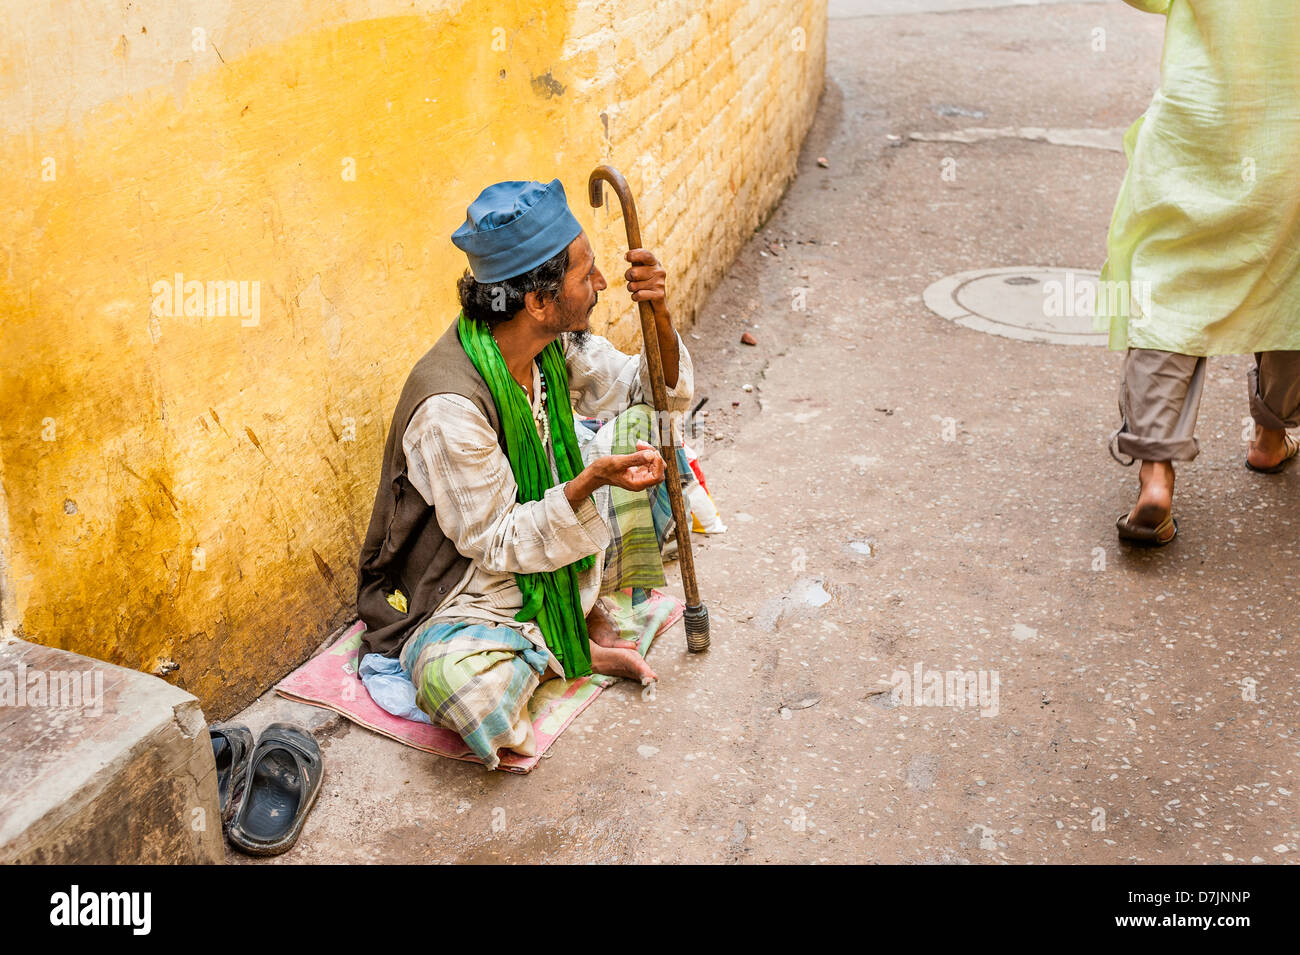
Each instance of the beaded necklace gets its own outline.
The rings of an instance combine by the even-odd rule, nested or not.
[[[539,431],[543,447],[549,447],[550,430],[549,419],[547,411],[547,387],[545,374],[539,367],[538,371],[541,384],[540,392],[539,410],[534,419],[540,424]]]

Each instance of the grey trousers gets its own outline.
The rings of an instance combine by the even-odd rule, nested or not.
[[[1110,454],[1127,466],[1135,461],[1191,461],[1200,451],[1193,433],[1204,386],[1207,358],[1146,349],[1130,349],[1126,355],[1119,397],[1122,425],[1111,437]],[[1273,430],[1300,427],[1300,351],[1276,351],[1255,354],[1255,364],[1248,372],[1249,405],[1252,418],[1261,427]]]

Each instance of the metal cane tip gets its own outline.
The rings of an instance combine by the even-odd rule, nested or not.
[[[703,604],[696,606],[686,606],[684,614],[684,622],[686,631],[688,652],[697,653],[706,651],[710,644],[710,628],[707,608]]]

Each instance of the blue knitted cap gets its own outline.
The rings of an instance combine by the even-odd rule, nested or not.
[[[563,251],[583,230],[571,212],[560,180],[556,178],[546,185],[536,181],[502,181],[486,187],[468,208],[466,222],[452,234],[452,242],[467,254],[472,274],[477,282],[484,284],[502,281],[525,273]]]

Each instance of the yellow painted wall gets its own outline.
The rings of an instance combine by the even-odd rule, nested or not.
[[[511,0],[496,1],[152,0],[128,4],[0,1],[0,521],[0,622],[29,639],[145,670],[178,665],[167,677],[200,697],[210,717],[227,716],[290,670],[353,612],[356,558],[373,498],[386,426],[409,367],[456,314],[454,282],[466,263],[448,239],[481,187],[499,179],[561,179],[611,281],[621,286],[622,225],[616,209],[590,210],[583,189],[591,167],[607,161],[624,171],[639,203],[644,239],[669,269],[670,307],[684,326],[739,247],[784,192],[823,84],[825,1]],[[157,282],[241,283],[257,314],[161,314]],[[636,350],[636,312],[623,294],[602,296],[595,325],[624,349]]]

